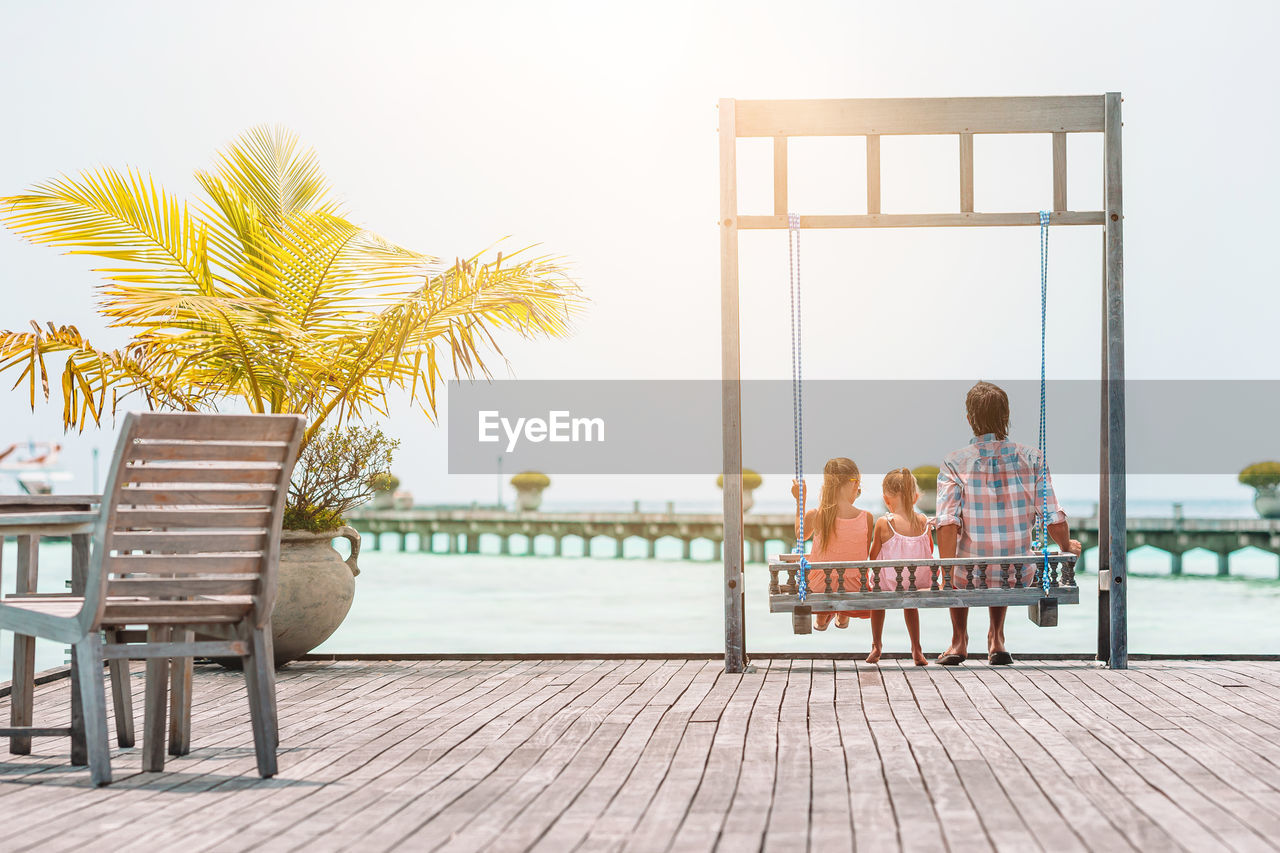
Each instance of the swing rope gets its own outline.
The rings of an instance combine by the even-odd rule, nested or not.
[[[801,345],[802,341],[800,272],[799,215],[788,213],[788,242],[792,347],[794,454],[794,464],[796,473],[798,530],[796,544],[791,552],[800,555],[797,583],[798,599],[802,604],[807,598],[807,571],[810,563],[805,555],[805,542],[804,523],[806,492],[803,477],[803,418]]]
[[[1041,304],[1041,331],[1040,340],[1041,358],[1040,381],[1040,409],[1038,449],[1039,456],[1038,479],[1041,507],[1036,536],[1043,558],[1041,583],[1044,594],[1048,596],[1051,588],[1049,566],[1048,503],[1047,420],[1046,365],[1047,284],[1048,276],[1048,253],[1050,212],[1040,210],[1039,217],[1040,228],[1041,270],[1040,292]]]

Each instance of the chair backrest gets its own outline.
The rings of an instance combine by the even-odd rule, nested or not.
[[[194,625],[210,607],[188,600],[196,596],[250,597],[255,625],[266,625],[274,602],[282,516],[291,475],[305,428],[305,419],[297,415],[223,415],[188,413],[131,413],[126,416],[106,483],[86,578],[85,605],[80,616],[87,631],[102,621],[107,596],[129,596],[141,599],[146,612],[163,601],[166,621],[175,621],[188,612]]]

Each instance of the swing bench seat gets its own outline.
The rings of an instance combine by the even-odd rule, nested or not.
[[[809,572],[823,571],[828,591],[809,593],[801,602],[797,582],[800,554],[781,554],[769,563],[770,578],[769,595],[770,613],[792,612],[794,634],[810,634],[814,612],[954,607],[979,607],[1027,605],[1030,621],[1041,627],[1056,627],[1058,604],[1079,604],[1079,590],[1075,580],[1076,555],[1050,551],[1047,560],[1050,581],[1047,595],[1041,581],[1047,558],[1042,553],[1022,556],[922,559],[906,564],[896,560],[809,562]],[[917,570],[928,569],[930,582],[926,589],[917,586]],[[1033,569],[1035,578],[1028,584],[1023,577]]]

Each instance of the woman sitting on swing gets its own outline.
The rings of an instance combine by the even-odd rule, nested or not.
[[[792,494],[797,500],[796,536],[814,539],[813,551],[808,556],[811,561],[860,561],[868,559],[874,522],[872,514],[853,505],[861,492],[859,468],[852,460],[842,457],[829,459],[824,467],[824,476],[818,509],[805,511],[800,495],[801,485],[793,481]],[[815,629],[824,632],[834,617],[838,629],[848,627],[850,617],[870,618],[871,611],[824,611],[815,615]],[[827,592],[824,570],[808,570],[806,579],[809,591],[815,593]],[[845,588],[855,590],[859,588],[856,574],[846,577]]]

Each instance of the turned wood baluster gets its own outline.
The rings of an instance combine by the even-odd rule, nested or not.
[[[825,584],[825,590],[830,593],[834,588],[834,570],[830,568],[824,568],[823,573]]]
[[[974,567],[970,565],[966,565],[962,567],[966,579],[965,590],[972,590],[975,588],[974,583]]]
[[[842,594],[846,592],[846,569],[836,569],[837,587],[837,592]]]
[[[941,587],[939,582],[941,573],[939,567],[933,566],[929,566],[930,576],[930,591],[940,591]]]
[[[882,567],[873,567],[871,571],[874,583],[875,590],[880,591],[882,588],[881,584],[882,580]]]
[[[866,591],[868,588],[868,584],[867,569],[864,567],[859,567],[858,569],[859,591]]]
[[[792,568],[787,568],[787,592],[794,595],[798,594],[798,590],[796,578],[796,569]]]
[[[895,592],[899,592],[903,591],[903,566],[897,566],[893,568],[896,574],[895,583]]]
[[[776,595],[780,594],[780,589],[778,581],[778,569],[770,566],[770,574],[769,595]]]
[[[1024,588],[1023,575],[1027,568],[1026,564],[1017,564],[1014,568],[1013,588]]]
[[[1075,586],[1075,575],[1076,561],[1070,560],[1064,561],[1063,572],[1063,584],[1069,586]]]
[[[942,566],[943,582],[943,589],[951,589],[954,587],[953,574],[953,569],[951,565]]]
[[[916,570],[916,566],[907,566],[908,590],[910,591],[917,591]]]

